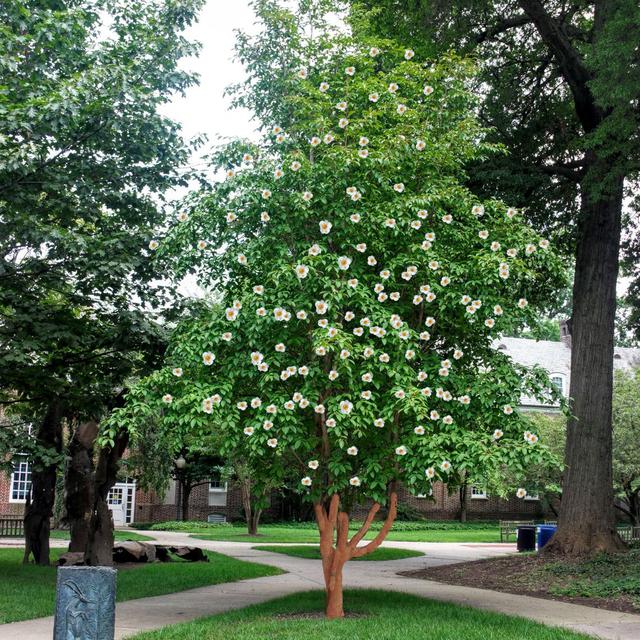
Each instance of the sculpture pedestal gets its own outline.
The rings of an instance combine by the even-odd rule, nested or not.
[[[58,568],[57,576],[55,622],[54,626],[54,640],[114,640],[115,612],[116,570],[108,567],[64,566]]]

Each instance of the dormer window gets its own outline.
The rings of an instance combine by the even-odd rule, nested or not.
[[[564,396],[566,395],[565,388],[565,379],[563,375],[555,374],[551,374],[550,379],[553,386],[557,389],[560,394]]]

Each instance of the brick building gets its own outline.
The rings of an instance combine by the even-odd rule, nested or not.
[[[116,525],[134,522],[162,521],[179,519],[181,501],[176,483],[172,480],[165,496],[161,499],[153,492],[146,492],[136,488],[135,481],[126,480],[115,485],[109,496],[110,505]],[[567,325],[563,323],[561,342],[537,341],[519,338],[502,338],[494,343],[495,348],[503,351],[519,364],[541,366],[548,371],[552,382],[564,395],[568,395],[570,379],[571,340]],[[213,477],[210,482],[193,488],[190,500],[190,520],[206,520],[210,517],[235,520],[243,516],[240,490]],[[482,487],[468,487],[467,514],[470,519],[505,519],[544,516],[543,508],[536,496],[529,496],[523,500],[514,498],[506,500],[486,494]],[[28,459],[17,459],[12,475],[0,474],[0,515],[22,515],[30,486],[30,472]],[[414,496],[401,489],[400,501],[434,519],[453,519],[459,515],[460,501],[457,491],[450,495],[445,484],[435,483],[432,496]],[[640,348],[615,348],[614,368],[640,368]],[[536,411],[555,412],[557,408],[543,405],[533,398],[522,397],[520,411]],[[275,494],[272,498],[272,511],[274,515],[283,511],[278,507],[280,500]]]

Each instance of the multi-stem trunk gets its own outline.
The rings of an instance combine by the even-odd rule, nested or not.
[[[98,424],[94,421],[88,421],[77,426],[69,443],[68,448],[69,461],[67,467],[64,481],[65,489],[65,520],[68,524],[70,529],[70,537],[69,552],[85,552],[88,543],[94,490],[94,481],[93,448],[98,431]]]
[[[625,547],[616,532],[612,475],[612,398],[616,286],[620,237],[623,179],[617,178],[614,185],[597,197],[593,195],[594,184],[584,185],[581,209],[580,235],[577,249],[573,297],[571,379],[572,417],[568,420],[565,459],[566,468],[557,531],[553,539],[545,548],[545,552],[575,555],[620,551]]]
[[[344,617],[343,600],[343,569],[346,562],[355,557],[360,557],[375,551],[386,537],[395,519],[397,511],[397,494],[393,490],[390,494],[388,515],[381,529],[373,540],[362,546],[358,546],[367,533],[380,507],[380,503],[374,503],[370,510],[366,519],[356,534],[349,540],[349,515],[339,510],[340,498],[338,494],[334,494],[330,499],[328,508],[321,503],[313,504],[320,535],[320,547],[326,594],[326,618],[333,619]]]

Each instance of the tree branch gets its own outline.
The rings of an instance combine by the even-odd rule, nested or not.
[[[361,557],[376,550],[385,539],[395,520],[397,513],[397,494],[395,490],[390,493],[389,511],[386,519],[381,529],[376,537],[366,545],[355,549],[353,551],[352,557]]]
[[[366,519],[363,524],[358,531],[352,538],[349,543],[349,547],[352,549],[355,549],[359,543],[364,537],[369,530],[370,526],[374,519],[380,508],[380,505],[377,501],[370,509]]]
[[[477,44],[481,44],[487,40],[493,39],[494,37],[511,29],[530,24],[532,19],[525,15],[521,15],[511,18],[498,20],[495,24],[474,36],[474,39]]]

